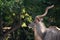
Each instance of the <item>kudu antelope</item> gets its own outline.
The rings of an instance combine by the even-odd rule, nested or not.
[[[32,28],[34,32],[34,37],[35,37],[35,40],[56,40],[51,38],[50,34],[52,35],[52,33],[55,34],[52,32],[53,30],[54,32],[58,32],[55,30],[56,29],[51,27],[50,28],[46,28],[45,24],[44,25],[43,18],[44,16],[46,16],[46,15],[49,9],[50,9],[54,7],[54,5],[52,5],[46,8],[45,13],[43,15],[39,15],[35,17],[35,19],[34,22],[31,23],[31,24],[29,24],[29,26],[27,27]],[[49,35],[50,39],[48,38],[48,35]],[[51,31],[51,33],[49,33]],[[55,35],[54,36],[55,36]],[[48,38],[48,39],[47,39]]]

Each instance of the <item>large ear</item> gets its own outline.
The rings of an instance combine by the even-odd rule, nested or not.
[[[49,6],[48,6],[45,11],[44,14],[43,14],[38,17],[43,17],[47,15],[49,9],[53,8],[55,6],[53,5]]]

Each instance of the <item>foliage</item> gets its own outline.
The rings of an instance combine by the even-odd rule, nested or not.
[[[52,9],[50,9],[46,17],[44,17],[44,21],[47,27],[51,25],[55,25],[59,27],[60,25],[60,21],[59,16],[60,18],[60,11],[59,13],[60,9],[60,1],[58,0],[0,0],[0,23],[1,21],[0,28],[1,31],[0,36],[2,33],[2,38],[4,33],[1,28],[5,27],[6,26],[12,26],[10,27],[15,28],[15,26],[18,26],[16,27],[21,26],[20,28],[12,33],[11,32],[11,36],[9,36],[9,39],[12,40],[12,39],[15,40],[21,40],[19,39],[24,40],[33,40],[33,31],[27,27],[29,23],[33,21],[35,17],[35,16],[40,15],[44,13],[46,7],[52,5],[53,4],[56,6]],[[8,40],[8,37],[6,37],[6,40]],[[23,39],[24,38],[26,39]]]

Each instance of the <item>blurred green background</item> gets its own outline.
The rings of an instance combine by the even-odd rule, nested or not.
[[[0,38],[1,40],[4,39],[4,34],[5,34],[11,30],[12,29],[17,28],[17,29],[12,32],[7,36],[5,40],[34,40],[34,34],[32,30],[33,29],[30,29],[27,27],[29,23],[30,23],[34,20],[35,16],[40,15],[44,13],[46,7],[51,5],[54,4],[55,5],[54,8],[50,9],[48,12],[48,13],[44,18],[44,22],[47,27],[52,26],[50,25],[55,26],[56,26],[60,27],[60,0],[0,0]],[[11,29],[3,29],[5,27],[11,27]]]

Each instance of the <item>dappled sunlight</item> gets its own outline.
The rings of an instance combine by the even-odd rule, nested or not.
[[[22,27],[27,27],[26,23],[23,22],[22,25]]]

